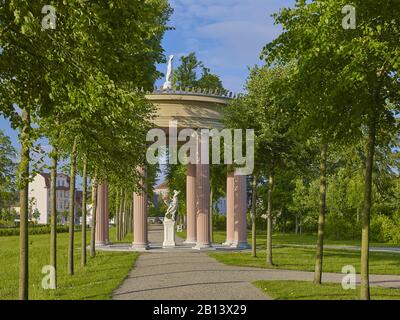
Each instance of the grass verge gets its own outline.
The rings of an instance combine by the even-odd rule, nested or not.
[[[123,280],[136,261],[138,254],[126,252],[121,253],[97,252],[96,258],[90,258],[89,254],[86,268],[81,266],[81,232],[76,232],[74,258],[75,273],[72,277],[67,274],[68,234],[58,234],[57,241],[57,258],[58,286],[57,290],[44,290],[41,285],[44,275],[40,272],[44,266],[49,264],[50,248],[50,234],[29,236],[29,299],[40,300],[44,299],[77,300],[87,299],[91,300],[104,299],[110,299],[112,292]],[[9,236],[0,238],[0,300],[11,299],[18,299],[19,260],[19,236]],[[112,242],[114,231],[110,228],[110,237]],[[90,240],[90,232],[87,232],[87,239]]]
[[[311,282],[303,281],[257,281],[252,284],[261,289],[266,294],[272,298],[278,300],[358,300],[359,287],[355,290],[344,290],[340,284],[334,283],[324,283],[321,285],[315,285]],[[373,300],[400,300],[400,289],[385,288],[379,287],[371,287],[371,296]]]
[[[282,245],[284,244],[289,245],[291,244],[296,245],[311,245],[315,246],[317,241],[316,235],[306,234],[298,235],[291,233],[277,233],[273,235],[273,245]],[[324,242],[325,245],[343,245],[356,246],[360,246],[360,240],[337,240],[325,239]],[[225,242],[226,238],[226,231],[214,231],[213,235],[215,243],[221,243]],[[266,241],[266,232],[258,230],[257,233],[257,247],[265,247]],[[372,247],[398,247],[400,246],[392,243],[381,243],[371,242],[370,245]],[[184,239],[186,238],[186,231],[177,233],[177,235]],[[251,243],[251,234],[252,233],[248,232],[248,242]]]
[[[209,252],[210,256],[225,264],[229,265],[253,267],[282,269],[291,270],[314,271],[315,263],[315,250],[311,248],[291,247],[279,247],[273,249],[273,256],[274,266],[269,266],[265,264],[266,258],[265,251],[259,251],[257,257],[253,258],[250,252]],[[324,253],[323,268],[324,272],[342,273],[342,266],[349,265],[353,265],[358,272],[360,269],[360,253],[356,251],[325,249]],[[383,274],[400,275],[400,254],[392,253],[370,252],[370,274]]]

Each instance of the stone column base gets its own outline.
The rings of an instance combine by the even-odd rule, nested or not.
[[[233,243],[229,246],[232,248],[241,249],[248,249],[252,247],[246,242],[240,242],[238,243]]]
[[[221,244],[224,246],[232,246],[233,244],[233,242],[229,241],[225,241],[225,242]]]
[[[177,246],[173,244],[165,244],[164,242],[162,248],[168,249],[169,248],[174,248]]]
[[[99,247],[104,246],[106,246],[108,244],[104,241],[96,241],[95,244],[96,248],[98,245]]]
[[[132,245],[132,249],[139,251],[145,251],[149,250],[149,244],[143,243],[133,243]]]
[[[192,248],[192,249],[196,250],[200,250],[207,249],[212,247],[211,244],[195,244],[197,245]]]
[[[196,239],[187,239],[182,243],[187,244],[191,244],[192,245],[197,243]]]

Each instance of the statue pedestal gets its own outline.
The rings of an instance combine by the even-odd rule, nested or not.
[[[172,82],[168,81],[166,82],[165,82],[162,88],[164,91],[168,90],[172,90]]]
[[[166,248],[170,247],[174,247],[176,246],[175,239],[175,221],[169,220],[165,221],[164,222],[164,238],[163,247],[167,247]]]

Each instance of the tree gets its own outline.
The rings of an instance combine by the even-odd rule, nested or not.
[[[254,175],[252,181],[252,195],[251,210],[252,230],[252,255],[253,257],[257,257],[256,244],[256,216],[257,196],[257,175]]]
[[[92,190],[92,221],[91,232],[90,251],[90,255],[93,259],[94,258],[96,254],[95,245],[95,236],[97,220],[96,215],[97,206],[98,194],[97,195],[98,187],[97,173],[96,171],[93,177]]]
[[[76,190],[75,185],[76,187],[76,163],[77,159],[76,150],[76,140],[71,153],[70,160],[70,174],[69,207],[69,231],[68,254],[68,274],[73,275],[74,273],[74,239],[75,217],[75,206]]]
[[[227,91],[223,86],[222,82],[218,75],[212,74],[210,73],[210,69],[205,67],[203,67],[202,76],[196,82],[196,87],[200,89],[204,89],[211,90],[215,92],[216,91],[220,92],[221,94],[226,92]]]
[[[13,127],[20,128],[21,158],[19,169],[19,181],[21,214],[20,279],[20,299],[28,299],[28,186],[30,174],[29,157],[32,142],[37,137],[31,122],[51,118],[56,124],[67,123],[64,131],[69,133],[65,136],[59,135],[66,141],[59,143],[56,138],[51,140],[56,150],[61,146],[67,154],[71,151],[76,132],[88,125],[87,116],[95,114],[93,120],[97,117],[95,110],[100,105],[111,106],[110,99],[130,116],[124,122],[130,124],[130,130],[134,127],[142,131],[148,123],[133,119],[142,115],[141,109],[145,115],[144,119],[149,119],[151,113],[141,94],[133,94],[132,89],[140,86],[150,89],[159,75],[155,65],[163,60],[161,41],[171,9],[166,0],[134,1],[114,4],[94,2],[89,4],[78,1],[59,3],[57,7],[57,32],[45,31],[41,30],[41,17],[35,14],[41,12],[42,4],[25,1],[8,2],[0,7],[0,46],[2,50],[0,54],[0,112],[11,119]],[[91,86],[102,91],[102,99],[96,99],[94,93],[89,97],[81,88]],[[125,148],[131,147],[136,141],[133,130],[121,138],[131,138]],[[85,147],[81,144],[76,147],[79,154],[86,152]],[[117,155],[103,145],[101,150],[108,151],[109,157]],[[93,130],[83,136],[88,138],[90,134],[102,132]],[[97,130],[104,124],[97,118]],[[112,136],[112,127],[107,131],[108,137]],[[92,135],[92,139],[79,139],[80,142],[94,140]],[[80,110],[75,106],[86,106],[85,110]],[[78,119],[82,120],[79,124],[72,122]],[[23,111],[19,115],[17,106]],[[98,28],[92,28],[94,22]],[[126,149],[119,148],[119,153]],[[137,112],[131,113],[134,108]]]
[[[81,261],[81,265],[85,267],[87,262],[86,245],[87,244],[86,237],[87,215],[87,178],[88,180],[87,173],[87,159],[83,159],[83,170],[82,174],[83,184],[82,189],[83,187],[82,194],[82,230]]]
[[[180,59],[181,63],[174,72],[173,81],[174,86],[184,89],[188,88],[207,89],[205,90],[219,91],[220,93],[224,93],[228,90],[224,89],[224,88],[219,76],[211,73],[209,68],[205,67],[203,62],[198,60],[195,52],[191,52],[188,56],[182,56]],[[198,74],[199,70],[201,70],[201,76],[199,79]]]
[[[33,218],[35,223],[37,223],[38,219],[39,221],[40,215],[40,211],[36,208],[33,210],[32,217]]]
[[[295,7],[284,9],[274,17],[276,22],[283,25],[284,31],[279,37],[264,48],[263,55],[270,65],[295,60],[297,64],[294,76],[297,95],[301,101],[307,116],[308,124],[312,124],[311,129],[323,130],[337,141],[346,142],[360,141],[366,134],[366,149],[364,187],[364,197],[362,214],[361,277],[360,299],[370,299],[369,282],[369,230],[372,199],[372,176],[376,146],[382,144],[388,136],[398,129],[394,115],[399,112],[398,97],[399,70],[400,66],[398,61],[399,49],[398,37],[400,33],[398,12],[400,8],[398,1],[389,0],[379,4],[379,10],[375,1],[353,1],[353,5],[357,8],[357,29],[343,31],[341,9],[347,2],[340,0],[318,1],[309,2],[298,0]]]
[[[174,72],[173,79],[173,83],[176,87],[185,88],[191,88],[195,87],[197,79],[197,73],[196,73],[198,69],[203,67],[203,63],[197,59],[196,54],[192,52],[187,56],[183,56],[180,58],[181,64]]]
[[[57,203],[56,190],[57,172],[57,168],[58,156],[56,150],[52,150],[51,158],[52,160],[51,166],[50,181],[50,221],[51,225],[50,238],[50,264],[54,269],[54,287],[57,288]]]
[[[11,142],[9,137],[5,135],[1,129],[0,131],[0,210],[6,209],[12,200],[13,202],[13,194],[16,186],[15,183],[16,165],[14,161],[16,155],[16,151]]]
[[[318,236],[316,254],[316,260],[314,278],[314,284],[321,284],[322,278],[323,254],[324,230],[325,226],[326,208],[326,191],[327,185],[326,181],[327,159],[328,144],[324,144],[321,151],[320,170],[320,211],[318,225]]]
[[[291,71],[291,66],[282,67],[278,66],[273,68],[264,67],[262,68],[256,67],[252,70],[246,86],[248,90],[248,94],[244,97],[233,102],[227,109],[225,113],[226,122],[229,127],[246,129],[251,128],[255,130],[255,175],[261,176],[265,176],[268,188],[267,197],[267,258],[266,263],[273,265],[272,254],[273,210],[273,193],[276,173],[281,169],[287,167],[298,150],[297,145],[292,133],[291,127],[294,119],[296,103],[293,98],[292,91],[286,83]]]

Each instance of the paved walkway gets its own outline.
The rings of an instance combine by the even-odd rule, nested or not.
[[[251,281],[262,280],[313,280],[313,272],[265,269],[230,266],[225,265],[208,256],[206,252],[189,250],[174,250],[164,251],[158,250],[154,253],[150,252],[141,254],[136,264],[120,287],[113,292],[113,299],[137,300],[222,300],[244,300],[271,299],[252,285]],[[371,280],[371,285],[400,288],[400,276],[380,275],[372,275]],[[343,274],[324,273],[322,281],[331,282],[341,282]],[[149,231],[149,242],[158,243],[162,240],[162,229]],[[183,243],[180,238],[177,243]]]

